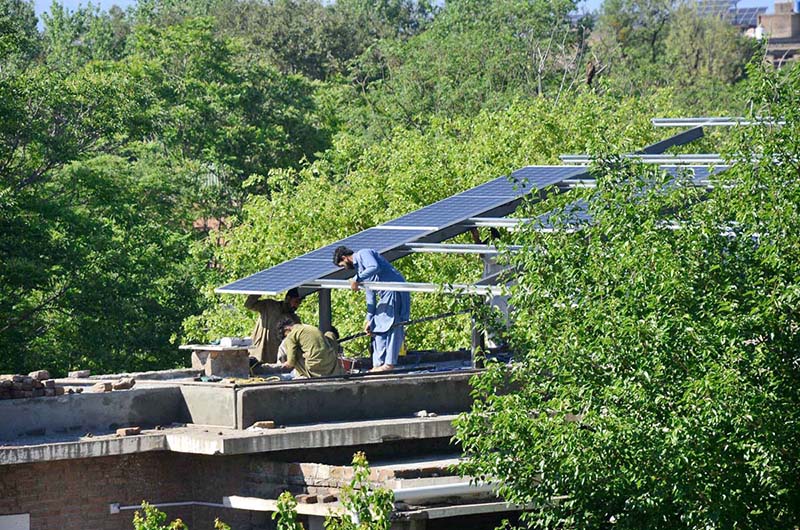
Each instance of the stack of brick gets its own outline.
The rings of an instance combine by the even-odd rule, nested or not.
[[[53,397],[65,394],[65,389],[56,385],[55,380],[50,378],[50,374],[45,370],[32,372],[26,376],[17,374],[9,375],[0,375],[0,400],[40,397]]]

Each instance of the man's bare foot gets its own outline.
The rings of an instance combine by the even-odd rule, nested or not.
[[[386,372],[391,371],[394,369],[394,365],[385,364],[380,366],[372,368],[369,372]]]

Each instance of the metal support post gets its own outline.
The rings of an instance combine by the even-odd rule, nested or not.
[[[332,314],[331,293],[331,289],[319,289],[318,293],[319,295],[319,328],[324,332],[332,330]]]

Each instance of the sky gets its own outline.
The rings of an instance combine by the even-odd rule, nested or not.
[[[106,10],[115,4],[123,8],[125,8],[135,3],[135,0],[94,0],[92,5],[99,5],[102,9]],[[746,7],[769,6],[771,13],[774,0],[740,0],[738,4],[741,7]],[[589,11],[596,10],[601,4],[603,0],[584,0],[580,5],[580,11]],[[37,15],[49,10],[52,0],[35,0],[34,2]],[[80,5],[86,5],[88,2],[84,0],[62,0],[59,2],[72,11]]]

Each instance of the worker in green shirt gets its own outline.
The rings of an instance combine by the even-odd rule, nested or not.
[[[282,369],[292,369],[292,375],[297,378],[310,378],[340,375],[344,373],[338,359],[334,344],[329,338],[325,336],[319,328],[305,324],[300,324],[288,317],[280,321],[279,327],[285,338],[285,348],[288,359],[282,365]]]

